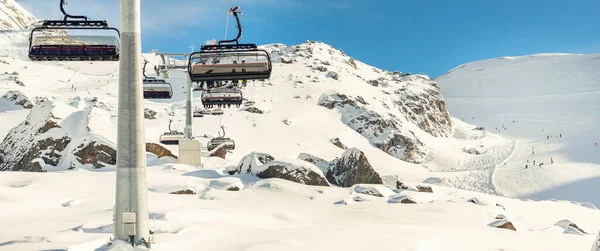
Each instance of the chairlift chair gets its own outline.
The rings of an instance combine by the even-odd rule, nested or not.
[[[179,140],[184,138],[184,134],[183,132],[179,132],[171,129],[171,125],[173,122],[173,120],[169,120],[169,132],[167,132],[161,135],[159,140],[161,144],[170,145],[177,145],[179,144]]]
[[[201,98],[203,105],[207,108],[211,108],[216,106],[224,108],[226,107],[230,107],[233,105],[239,108],[243,102],[243,95],[241,90],[230,88],[217,88],[215,89],[211,89],[203,91]]]
[[[29,39],[29,59],[33,61],[118,61],[120,50],[120,34],[118,29],[109,26],[105,20],[91,20],[86,16],[75,16],[67,14],[64,8],[65,0],[59,0],[60,9],[64,16],[64,20],[44,20],[40,26],[33,29],[30,34]],[[74,35],[67,33],[74,30],[85,31],[94,31],[113,32],[117,34],[110,36],[89,35]]]
[[[198,109],[197,106],[193,112],[193,117],[204,117],[204,110]]]
[[[207,147],[208,151],[211,151],[223,144],[225,145],[225,149],[230,150],[234,150],[235,148],[235,142],[232,138],[225,137],[225,131],[224,126],[221,126],[222,132],[223,130],[223,135],[221,136],[219,131],[219,137],[214,138],[209,141]]]
[[[238,11],[239,7],[234,7],[230,11],[236,19],[238,29],[238,33],[236,39],[219,41],[217,45],[203,45],[199,52],[191,53],[188,67],[188,71],[190,78],[193,82],[214,81],[253,80],[261,80],[270,78],[272,70],[272,65],[270,55],[267,51],[257,48],[256,44],[240,44],[238,41],[242,34],[242,28],[238,14],[242,13]]]
[[[143,74],[144,78],[143,83],[143,95],[144,99],[168,99],[172,98],[173,93],[171,84],[161,79],[157,79],[154,77],[147,77],[145,73],[145,69],[148,62],[147,60],[144,60]]]

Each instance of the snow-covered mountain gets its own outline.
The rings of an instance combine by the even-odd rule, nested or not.
[[[13,0],[0,0],[0,31],[11,31],[23,29],[34,23],[38,21],[38,19]]]
[[[282,250],[485,250],[589,250],[600,227],[600,213],[587,197],[565,196],[563,201],[527,201],[497,196],[531,197],[510,193],[523,182],[542,190],[552,187],[552,183],[536,182],[521,170],[507,169],[528,145],[519,138],[505,136],[478,120],[487,110],[479,111],[475,121],[462,122],[463,107],[454,107],[458,91],[445,80],[460,69],[434,81],[421,74],[412,75],[386,71],[367,65],[324,43],[308,41],[298,45],[271,44],[262,47],[272,52],[274,71],[270,81],[249,83],[243,95],[255,105],[226,109],[224,115],[194,118],[195,135],[204,145],[225,126],[227,135],[236,141],[236,149],[224,157],[204,157],[202,167],[176,164],[177,147],[159,144],[159,136],[168,130],[168,120],[173,118],[177,129],[183,129],[185,107],[184,72],[173,71],[169,80],[175,91],[171,100],[145,100],[145,131],[148,153],[148,193],[150,214],[157,234],[155,250]],[[134,250],[120,241],[109,247],[103,246],[111,235],[115,183],[114,160],[118,73],[117,62],[32,62],[27,59],[27,30],[0,34],[0,171],[0,184],[0,250]],[[533,170],[555,178],[561,175],[547,168]],[[143,57],[158,65],[159,56],[147,52]],[[196,106],[201,107],[200,93],[194,93]],[[536,143],[535,149],[547,149]]]
[[[593,192],[600,188],[600,145],[600,109],[600,54],[581,55],[565,54],[538,54],[528,56],[499,58],[464,64],[436,79],[440,84],[443,93],[454,116],[467,122],[479,125],[490,131],[516,139],[518,146],[517,150],[496,173],[496,186],[505,196],[537,199],[562,199],[592,202],[600,206],[600,194]],[[524,170],[525,164],[536,169]],[[541,163],[545,164],[539,169]]]

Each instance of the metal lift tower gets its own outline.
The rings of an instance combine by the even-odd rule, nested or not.
[[[153,242],[149,227],[149,220],[146,175],[146,152],[144,135],[142,77],[140,17],[140,0],[120,0],[121,55],[119,71],[117,157],[116,188],[116,196],[114,212],[114,235],[115,239],[127,241],[134,245],[144,245],[148,247]]]

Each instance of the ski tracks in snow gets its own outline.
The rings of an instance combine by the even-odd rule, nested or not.
[[[465,163],[461,169],[466,170],[456,176],[453,181],[454,185],[456,188],[480,192],[500,196],[504,195],[496,188],[494,181],[495,171],[498,166],[502,166],[505,161],[513,156],[517,147],[516,140],[512,139],[508,144],[501,145],[497,145],[491,148],[483,155],[478,156]]]

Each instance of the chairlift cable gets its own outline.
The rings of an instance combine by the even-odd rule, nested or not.
[[[100,10],[100,9],[95,6],[92,1],[93,0],[88,0],[88,1],[93,8],[97,10],[96,11],[108,22],[106,23],[112,23]]]

